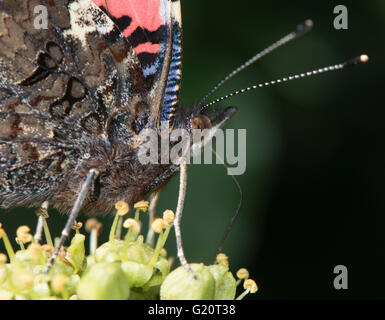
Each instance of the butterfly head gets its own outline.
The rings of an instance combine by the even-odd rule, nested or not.
[[[214,110],[204,109],[203,110],[199,107],[192,108],[190,115],[186,116],[180,118],[180,127],[183,127],[188,130],[191,137],[191,156],[201,153],[203,147],[209,143],[221,128],[225,125],[227,121],[235,115],[239,110],[235,107],[228,107],[224,109],[218,109]]]
[[[226,109],[220,110],[209,111],[206,109],[197,113],[193,113],[188,119],[190,127],[193,129],[201,129],[199,130],[209,129],[216,130],[223,127],[226,122],[235,115],[239,110],[235,107],[227,107]]]

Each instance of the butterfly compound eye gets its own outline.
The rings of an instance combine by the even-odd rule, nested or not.
[[[211,128],[212,126],[210,119],[206,116],[204,115],[200,115],[195,117],[191,120],[191,125],[193,129],[202,129],[200,130]]]

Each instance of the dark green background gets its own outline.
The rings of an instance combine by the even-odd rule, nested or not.
[[[217,92],[217,96],[260,82],[337,63],[364,53],[370,55],[370,64],[321,75],[255,91],[226,101],[223,106],[236,105],[241,111],[226,127],[247,129],[247,172],[238,178],[243,188],[244,200],[241,214],[223,249],[230,257],[231,270],[235,271],[240,267],[247,267],[261,289],[252,299],[308,299],[385,298],[385,150],[384,73],[385,1],[317,1],[284,1],[182,0],[184,32],[184,70],[181,101],[188,105],[198,101],[214,84],[247,59],[293,29],[299,23],[310,17],[315,24],[312,32],[264,58],[225,85]],[[220,165],[190,165],[187,200],[182,223],[184,246],[188,260],[192,262],[210,262],[223,232],[237,205],[239,197],[236,187]],[[10,235],[20,223],[34,225],[35,218],[31,210],[20,209],[9,212],[1,212],[0,220]],[[349,14],[349,30],[338,30],[333,29],[333,7],[338,4],[346,4]],[[349,289],[337,291],[333,287],[333,268],[340,264],[346,265],[349,272]],[[162,195],[159,211],[169,208],[174,209],[176,204],[178,180],[176,176]],[[58,235],[65,222],[65,217],[53,212],[49,221],[52,231]],[[169,253],[175,255],[174,236],[168,242]],[[106,236],[112,219],[104,218]]]

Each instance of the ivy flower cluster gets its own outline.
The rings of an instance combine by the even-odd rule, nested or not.
[[[175,216],[173,210],[166,210],[161,218],[156,218],[151,222],[149,232],[146,238],[141,234],[141,215],[147,211],[149,206],[148,201],[140,201],[134,204],[132,217],[129,216],[130,209],[127,203],[120,201],[115,204],[116,211],[107,242],[98,246],[98,239],[103,225],[95,218],[88,219],[85,225],[85,230],[88,234],[89,256],[85,255],[86,237],[81,231],[83,226],[80,222],[75,222],[73,228],[75,232],[68,247],[63,247],[52,268],[46,273],[46,265],[53,252],[59,238],[52,239],[47,223],[48,213],[41,214],[41,208],[38,213],[43,218],[43,228],[46,244],[38,243],[31,234],[31,229],[25,225],[18,227],[15,239],[19,249],[14,251],[10,239],[0,222],[0,237],[8,254],[0,253],[0,299],[19,300],[31,299],[36,300],[43,299],[130,300],[146,299],[150,300],[161,299],[165,300],[186,299],[223,299],[227,300],[242,299],[248,294],[257,292],[258,288],[254,280],[250,279],[248,271],[242,267],[234,277],[229,268],[228,257],[222,253],[217,256],[216,263],[207,266],[202,263],[189,264],[196,277],[192,277],[182,266],[170,271],[174,258],[168,256],[164,247],[174,221]],[[243,292],[236,298],[237,289],[243,281]],[[154,247],[151,245],[153,236],[157,237]]]

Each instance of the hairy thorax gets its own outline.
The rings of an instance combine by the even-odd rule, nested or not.
[[[145,197],[166,180],[175,172],[173,165],[149,164],[143,165],[138,159],[138,148],[133,149],[123,143],[108,147],[101,144],[92,148],[88,154],[75,166],[70,174],[54,189],[49,203],[63,212],[70,212],[90,169],[97,169],[99,174],[87,196],[85,205],[83,205],[82,212],[89,215],[103,215],[112,211],[116,202],[121,201],[125,201],[130,205],[137,201],[141,200]]]

